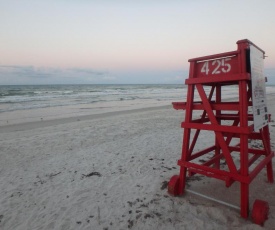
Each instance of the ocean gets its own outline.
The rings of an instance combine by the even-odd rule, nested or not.
[[[137,85],[122,85],[22,85],[0,86],[0,125],[5,125],[26,122],[51,119],[97,114],[109,112],[159,106],[170,105],[172,101],[178,101],[184,99],[186,90],[186,86],[182,84],[174,85],[147,85],[143,84]]]
[[[0,125],[2,125],[46,119],[51,119],[84,115],[97,114],[107,112],[159,106],[170,105],[174,101],[186,101],[187,87],[183,84],[152,85],[146,84],[139,85],[22,85],[0,86]],[[226,87],[222,92],[224,98],[234,97],[238,96],[237,88],[233,86],[231,87]],[[274,92],[274,86],[267,86],[267,93],[270,91]],[[198,96],[195,93],[195,101]],[[206,87],[206,92],[210,89]]]
[[[184,92],[186,86],[180,85],[14,85],[12,86],[0,86],[0,112],[30,109],[44,108],[86,104],[101,104],[105,102],[115,102],[118,104],[123,101],[142,101],[145,102],[154,100],[156,103],[160,101],[171,101],[180,99]]]

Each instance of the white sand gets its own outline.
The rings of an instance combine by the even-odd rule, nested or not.
[[[160,229],[275,229],[275,185],[266,183],[266,173],[264,169],[250,185],[250,209],[255,199],[263,199],[269,202],[270,208],[270,215],[263,228],[252,223],[250,219],[246,220],[241,218],[238,210],[192,194],[187,192],[183,197],[172,197],[168,195],[166,185],[172,175],[180,173],[176,161],[181,157],[182,131],[180,124],[183,119],[183,112],[173,110],[171,106],[136,110],[54,120],[4,126],[0,127],[0,229],[8,230],[55,229]],[[239,206],[239,186],[238,182],[227,189],[222,181],[196,175],[193,180],[188,182],[188,189],[201,193],[234,205]],[[275,140],[274,130],[275,122],[270,122],[270,127],[273,149]],[[198,148],[203,147],[205,143],[209,142],[209,137],[205,133],[203,140],[199,143]],[[275,117],[275,106],[271,106],[270,111]],[[93,172],[93,176],[83,176]],[[270,101],[274,101],[275,97],[271,96]]]

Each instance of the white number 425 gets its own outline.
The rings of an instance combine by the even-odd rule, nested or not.
[[[212,61],[211,65],[214,66],[214,70],[210,73],[213,74],[220,74],[221,72],[226,73],[230,71],[231,69],[231,65],[228,63],[227,62],[232,59],[230,58],[226,58],[222,59],[217,59]],[[206,61],[203,65],[201,69],[201,72],[206,74],[207,76],[210,70],[209,67],[209,61]]]

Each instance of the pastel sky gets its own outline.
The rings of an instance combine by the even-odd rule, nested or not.
[[[0,84],[56,84],[137,83],[183,83],[188,74],[188,59],[201,56],[236,50],[236,41],[247,38],[264,50],[268,56],[265,60],[265,71],[270,83],[275,83],[275,0],[141,0],[13,0],[0,0]]]

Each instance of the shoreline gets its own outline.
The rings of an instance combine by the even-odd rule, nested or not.
[[[46,127],[50,126],[61,125],[68,123],[83,121],[105,118],[107,118],[113,116],[125,115],[130,114],[144,112],[159,110],[166,109],[173,109],[171,105],[166,105],[162,106],[150,107],[141,108],[126,110],[122,110],[109,112],[105,112],[96,114],[84,115],[68,117],[53,119],[37,121],[34,121],[22,123],[11,124],[0,126],[0,133],[3,133],[17,131],[23,131],[33,129]]]
[[[4,123],[4,119],[0,119],[0,133],[10,132],[17,131],[22,131],[26,130],[58,125],[70,123],[95,119],[106,118],[114,116],[144,112],[164,109],[168,109],[174,110],[171,102],[161,102],[162,105],[155,105],[151,100],[150,103],[144,104],[143,103],[139,104],[132,105],[127,103],[124,105],[117,106],[104,103],[100,107],[96,107],[92,108],[90,104],[82,105],[77,107],[78,110],[86,110],[86,112],[82,114],[78,112],[66,114],[62,113],[63,107],[54,108],[59,112],[54,115],[48,115],[42,116],[43,112],[48,109],[36,110],[25,110],[24,112],[29,115],[39,111],[39,114],[34,117],[30,117],[26,119],[23,118],[19,119],[19,115],[14,112],[13,113],[18,118],[14,119],[19,121],[11,123]],[[275,98],[275,92],[267,95],[268,108],[272,107],[272,103]],[[225,101],[232,101],[238,99],[237,97],[233,97],[225,99]],[[272,115],[272,111],[268,112]],[[71,108],[69,105],[69,111]]]
[[[156,101],[152,100],[144,101],[140,100],[135,102],[129,101],[123,101],[118,103],[114,102],[107,102],[86,104],[72,105],[66,105],[46,108],[42,108],[21,110],[9,111],[0,113],[0,127],[24,123],[45,121],[48,120],[54,120],[59,119],[76,117],[83,116],[87,116],[97,114],[102,114],[112,112],[132,110],[139,109],[155,107],[168,106],[171,104],[170,101]]]

